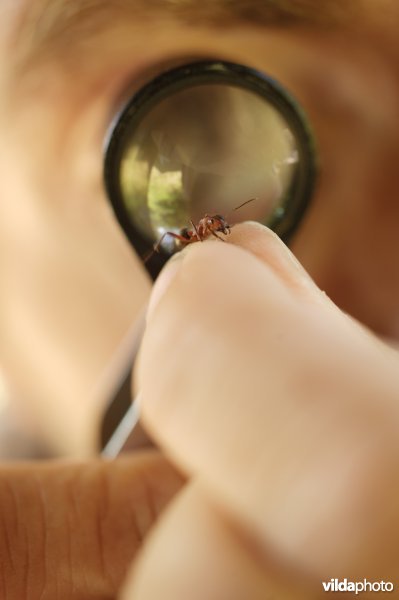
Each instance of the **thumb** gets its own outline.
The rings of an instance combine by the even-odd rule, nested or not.
[[[190,475],[198,476],[214,499],[236,518],[267,556],[271,548],[304,571],[326,579],[339,576],[392,575],[399,535],[396,505],[399,497],[397,414],[397,356],[336,307],[314,284],[281,242],[267,230],[247,223],[232,230],[231,240],[240,247],[217,242],[197,244],[180,259],[174,259],[155,289],[137,371],[144,423],[168,454]]]
[[[77,464],[57,462],[39,465],[2,466],[0,473],[0,505],[1,525],[0,548],[0,597],[10,600],[52,598],[69,598],[73,600],[100,600],[116,596],[126,572],[148,531],[165,505],[180,487],[181,479],[159,454],[152,452],[109,463],[99,461],[86,464]]]

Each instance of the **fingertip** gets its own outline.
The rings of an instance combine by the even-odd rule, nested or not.
[[[221,280],[228,282],[229,277],[238,278],[240,271],[240,267],[247,269],[251,267],[251,262],[242,250],[260,260],[263,266],[271,270],[283,282],[296,290],[319,291],[311,278],[295,256],[279,237],[270,229],[257,222],[246,222],[234,226],[230,235],[225,241],[230,243],[221,243],[216,240],[208,240],[204,243],[197,243],[174,256],[167,264],[157,279],[152,292],[147,313],[147,321],[150,320],[156,307],[166,292],[175,277],[180,273],[184,281],[186,294],[191,287],[202,289],[210,285],[214,286]],[[259,280],[261,274],[258,269],[257,275]]]
[[[293,253],[277,234],[267,227],[257,222],[248,221],[237,225],[233,227],[229,241],[234,244],[250,252],[258,258],[266,265],[272,269],[285,283],[296,289],[301,288],[314,290],[318,289],[311,277],[303,267]]]

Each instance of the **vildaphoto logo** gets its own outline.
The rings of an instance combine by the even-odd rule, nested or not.
[[[356,594],[367,592],[391,592],[395,589],[393,583],[384,581],[374,582],[370,582],[365,579],[363,581],[353,582],[346,579],[340,580],[336,579],[332,579],[327,582],[322,582],[323,587],[325,592],[353,592]]]

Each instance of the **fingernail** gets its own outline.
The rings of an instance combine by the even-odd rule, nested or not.
[[[146,322],[148,323],[152,317],[154,310],[167,290],[173,279],[174,279],[182,264],[185,254],[184,250],[178,252],[169,260],[160,273],[154,284],[150,298],[146,315]]]
[[[258,256],[272,268],[278,276],[284,279],[287,283],[296,285],[301,284],[314,288],[315,284],[313,280],[291,251],[273,231],[257,222],[245,222],[237,226],[234,235],[233,242],[249,250],[254,254]]]

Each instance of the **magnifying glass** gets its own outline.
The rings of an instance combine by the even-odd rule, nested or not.
[[[135,250],[142,259],[146,259],[146,266],[154,278],[169,256],[182,247],[180,236],[207,214],[222,215],[231,226],[237,221],[256,220],[268,226],[286,241],[298,225],[305,211],[314,187],[316,168],[314,141],[301,107],[281,85],[263,73],[241,65],[218,61],[205,61],[182,66],[160,75],[135,94],[115,120],[107,142],[105,156],[105,181],[107,192],[117,218]],[[156,256],[150,251],[159,240]],[[242,210],[233,210],[242,205]]]
[[[107,140],[105,155],[105,185],[116,216],[126,235],[154,279],[170,255],[179,250],[197,230],[196,225],[206,215],[217,216],[230,226],[239,221],[256,220],[270,227],[286,242],[293,233],[304,215],[314,189],[316,172],[315,144],[304,112],[294,98],[275,80],[260,72],[242,65],[219,61],[204,61],[181,66],[159,76],[135,94],[115,120]],[[113,457],[122,450],[144,445],[147,440],[140,426],[137,402],[131,404],[130,389],[131,366],[138,346],[139,333],[128,361],[122,382],[104,417],[101,432],[101,445],[105,456]]]

